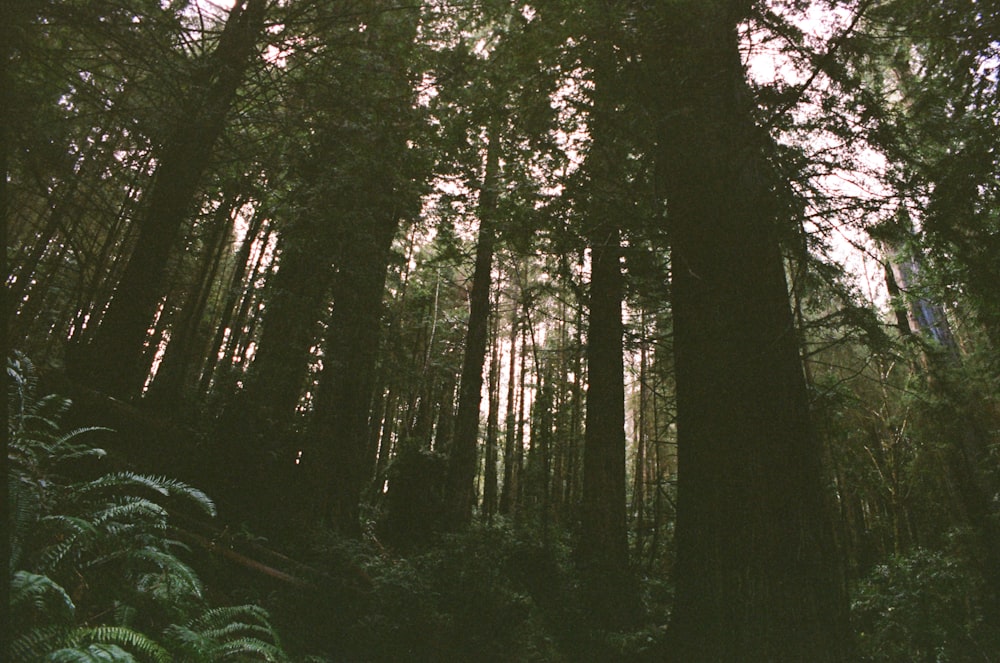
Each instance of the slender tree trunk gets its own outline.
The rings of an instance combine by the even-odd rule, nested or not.
[[[470,309],[464,353],[454,443],[450,451],[446,485],[446,498],[451,512],[449,520],[452,527],[459,528],[470,524],[475,499],[474,484],[476,473],[480,410],[483,373],[488,337],[493,255],[496,236],[494,217],[497,203],[500,150],[498,132],[495,128],[490,131],[483,184],[480,191],[479,212],[480,223],[470,299]]]
[[[81,378],[113,395],[130,397],[139,394],[146,377],[142,357],[147,330],[162,293],[167,264],[177,237],[195,201],[198,188],[214,147],[225,128],[225,120],[263,28],[266,0],[244,0],[232,9],[213,57],[213,70],[206,88],[193,93],[185,119],[162,150],[139,230],[139,237],[99,329],[90,346],[81,350],[75,373]]]
[[[674,346],[678,403],[679,469],[675,611],[672,620],[673,654],[678,661],[772,660],[773,661],[846,661],[849,642],[845,595],[822,489],[820,449],[809,424],[807,396],[777,237],[776,205],[761,171],[764,140],[753,124],[738,47],[737,24],[743,17],[744,2],[682,2],[662,24],[672,33],[661,36],[666,47],[662,141],[672,247]]]
[[[231,337],[236,334],[236,325],[231,329],[234,319],[239,320],[237,313],[245,297],[245,291],[251,287],[256,277],[259,262],[265,252],[264,247],[267,241],[267,233],[261,234],[261,230],[264,225],[264,217],[259,208],[250,220],[245,238],[237,253],[228,287],[223,289],[223,300],[219,322],[215,326],[215,333],[205,353],[206,360],[201,369],[198,392],[204,395],[208,392],[218,365],[220,353],[231,362],[231,357],[224,353],[227,334]],[[258,239],[261,243],[261,250],[251,263],[251,248]]]
[[[516,304],[512,302],[509,343],[510,348],[505,415],[503,483],[499,503],[499,512],[504,515],[512,513],[516,498],[515,449],[516,403],[515,405],[516,388],[517,342],[519,326],[518,310]]]
[[[482,516],[486,522],[491,523],[498,506],[498,478],[497,474],[500,391],[500,374],[501,368],[499,334],[499,319],[498,310],[499,296],[498,294],[493,305],[491,332],[491,356],[488,377],[488,394],[489,398],[486,437],[486,446],[484,456],[483,489]]]
[[[513,480],[515,491],[516,516],[523,513],[525,486],[524,478],[525,434],[526,419],[527,363],[527,341],[529,320],[527,314],[523,312],[523,322],[520,332],[521,341],[520,347],[517,396],[517,410],[515,430]]]
[[[170,339],[155,377],[143,400],[162,410],[172,410],[180,406],[183,392],[191,368],[202,358],[193,354],[198,347],[197,338],[200,326],[218,270],[228,233],[232,226],[234,209],[238,209],[238,195],[234,192],[221,201],[212,219],[198,274],[179,314],[177,322],[170,327]]]

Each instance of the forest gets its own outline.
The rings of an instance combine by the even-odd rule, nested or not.
[[[1000,662],[1000,5],[980,0],[3,0],[2,131],[7,427],[0,501],[6,506],[3,660],[19,663],[279,661],[284,662]]]

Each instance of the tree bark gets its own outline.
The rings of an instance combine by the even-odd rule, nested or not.
[[[610,228],[600,242],[594,242],[591,253],[592,271],[590,290],[590,308],[586,350],[588,373],[584,439],[581,531],[578,552],[586,583],[595,599],[594,607],[602,612],[596,617],[604,622],[625,618],[631,611],[627,609],[628,589],[624,578],[628,568],[626,504],[624,377],[623,351],[621,250],[618,229]]]
[[[516,501],[516,488],[517,474],[516,469],[515,436],[516,414],[515,408],[516,388],[517,343],[519,324],[518,309],[516,303],[512,301],[509,342],[510,347],[505,416],[503,481],[498,508],[500,514],[507,515],[513,512]]]
[[[820,449],[809,424],[806,386],[800,361],[777,234],[776,206],[761,172],[763,139],[754,125],[738,48],[737,24],[744,16],[744,2],[681,2],[665,23],[664,52],[662,160],[672,245],[672,279],[679,443],[676,600],[671,629],[675,659],[688,662],[741,660],[838,661],[848,660],[849,634],[846,619],[846,601],[821,484]]]
[[[392,242],[399,226],[399,218],[393,214],[373,221],[371,227],[354,229],[349,232],[349,247],[338,266],[338,275],[334,287],[334,309],[331,317],[314,417],[311,426],[312,458],[303,458],[307,474],[306,484],[321,499],[314,516],[347,535],[360,536],[360,502],[363,490],[374,470],[367,453],[370,403],[374,385],[373,379],[379,347],[383,297]]]
[[[458,410],[456,415],[454,440],[450,451],[446,485],[446,498],[451,512],[449,522],[454,529],[469,525],[475,500],[474,482],[476,474],[481,395],[483,382],[483,370],[488,338],[493,255],[496,236],[494,217],[496,212],[499,168],[499,149],[497,131],[494,127],[490,132],[483,183],[480,190],[479,211],[480,222],[470,300],[470,308],[463,360]]]

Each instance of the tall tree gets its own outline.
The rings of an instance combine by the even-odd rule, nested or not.
[[[739,51],[737,25],[747,16],[748,2],[675,2],[659,24],[662,143],[661,167],[667,200],[671,249],[678,438],[677,599],[671,625],[673,653],[678,661],[759,660],[844,661],[849,649],[845,599],[826,513],[819,448],[809,422],[806,387],[797,346],[778,236],[781,221],[762,158],[768,137],[755,126]]]
[[[590,253],[591,271],[586,352],[587,380],[580,540],[578,550],[593,611],[600,609],[599,619],[607,623],[632,617],[629,599],[626,505],[626,448],[622,305],[624,290],[621,262],[622,210],[631,206],[626,197],[625,145],[615,121],[616,95],[620,73],[615,53],[618,33],[612,12],[597,12],[592,39],[590,59],[593,64],[594,89],[591,94],[589,127],[592,137],[584,167],[586,180],[581,209]]]
[[[241,0],[230,12],[218,44],[207,66],[192,83],[189,97],[183,100],[185,109],[183,122],[179,122],[160,150],[157,167],[139,227],[139,235],[99,329],[88,346],[78,349],[75,364],[77,376],[85,377],[95,386],[118,396],[135,396],[142,387],[148,368],[142,361],[146,333],[163,293],[165,270],[177,237],[194,204],[203,173],[208,166],[214,146],[222,134],[236,92],[250,63],[263,27],[267,0]]]
[[[454,442],[450,450],[446,490],[453,526],[467,525],[470,521],[475,500],[474,483],[476,472],[483,369],[487,347],[490,309],[490,287],[492,283],[492,269],[496,230],[495,220],[499,182],[500,150],[498,130],[494,126],[489,137],[483,181],[480,191],[479,210],[480,227],[478,232],[476,253],[470,300],[469,319],[465,344]]]
[[[374,378],[380,346],[385,288],[394,239],[404,221],[416,217],[429,166],[423,150],[423,111],[415,102],[415,79],[419,77],[416,43],[419,6],[389,12],[386,4],[378,0],[365,6],[362,26],[365,37],[358,53],[363,83],[352,81],[348,89],[357,89],[356,123],[347,128],[356,151],[339,175],[351,186],[343,191],[319,189],[316,210],[336,223],[339,235],[334,251],[333,305],[323,349],[323,369],[318,380],[309,437],[310,458],[302,458],[307,475],[305,485],[316,494],[307,497],[311,515],[348,535],[360,535],[360,500],[375,468],[375,459],[369,452],[369,423],[375,386]],[[290,462],[292,450],[285,448],[286,462]]]

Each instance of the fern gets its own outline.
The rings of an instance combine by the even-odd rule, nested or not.
[[[170,626],[164,633],[175,645],[178,651],[184,651],[191,661],[249,660],[282,661],[287,660],[281,648],[279,639],[270,623],[267,611],[253,604],[221,607],[208,610],[187,624]]]
[[[8,518],[10,538],[10,570],[14,571],[19,563],[23,554],[24,544],[30,530],[39,519],[41,512],[41,496],[34,484],[23,477],[11,473],[8,478],[8,497],[9,501]]]
[[[116,645],[98,644],[91,644],[86,649],[74,648],[64,648],[50,654],[45,660],[49,663],[134,663],[136,658]]]
[[[245,660],[253,658],[271,662],[285,661],[285,658],[280,648],[255,638],[241,638],[224,643],[220,649],[219,660]]]
[[[162,477],[149,476],[131,472],[118,472],[105,475],[77,487],[73,499],[85,499],[98,495],[106,494],[110,491],[115,492],[127,489],[144,488],[166,497],[181,497],[198,507],[208,515],[214,516],[216,512],[214,502],[203,492],[179,481]]]
[[[9,502],[7,506],[11,536],[12,661],[48,661],[62,663],[254,660],[286,661],[266,610],[252,605],[205,609],[201,578],[175,554],[188,547],[167,537],[170,504],[180,500],[213,517],[216,506],[205,493],[181,481],[122,470],[80,482],[61,475],[58,470],[84,458],[104,458],[105,450],[88,445],[82,436],[109,429],[94,426],[63,432],[60,423],[71,402],[58,396],[35,397],[37,383],[30,360],[20,354],[8,359]],[[75,622],[78,614],[88,614],[86,627]],[[63,588],[73,586],[73,597]]]
[[[64,644],[67,631],[67,627],[59,625],[49,624],[44,626],[34,628],[21,633],[10,644],[9,648],[11,661],[34,661],[43,659],[46,655]]]
[[[75,612],[75,605],[63,587],[47,576],[32,573],[25,571],[18,571],[11,580],[10,604],[13,609],[22,609],[29,604],[39,613],[53,616],[61,623],[71,623]]]
[[[117,645],[139,655],[143,658],[158,663],[170,663],[171,657],[167,650],[147,636],[139,632],[129,628],[118,626],[96,626],[79,628],[70,633],[66,641],[72,646],[76,646],[96,644],[101,645]]]
[[[190,622],[189,627],[203,631],[224,626],[226,624],[239,620],[251,620],[263,625],[270,627],[268,612],[259,606],[251,604],[245,605],[217,607],[206,611],[201,615]]]
[[[141,574],[136,584],[137,589],[142,593],[150,595],[157,602],[170,602],[179,600],[201,599],[203,590],[201,581],[193,570],[171,553],[151,547],[147,547],[130,553],[129,564],[140,564],[153,567],[155,571]]]

